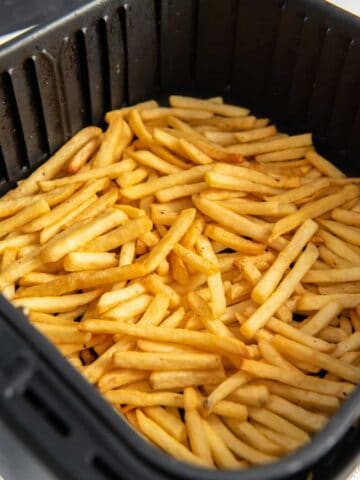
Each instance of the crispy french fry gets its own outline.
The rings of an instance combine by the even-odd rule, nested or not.
[[[329,177],[338,178],[345,177],[345,175],[334,165],[314,151],[308,151],[305,156],[306,160],[311,164],[323,174]]]
[[[285,218],[278,221],[275,225],[270,238],[274,239],[287,232],[292,230],[302,223],[307,219],[316,217],[328,211],[341,205],[347,201],[358,196],[358,190],[356,186],[352,186],[348,185],[341,192],[330,195],[305,205],[301,209]]]
[[[291,295],[294,291],[298,283],[309,269],[316,259],[318,255],[318,249],[313,245],[309,243],[304,252],[300,256],[292,270],[290,272],[282,281],[276,289],[249,319],[249,320],[242,325],[240,331],[246,338],[252,338],[255,334],[257,330],[261,328],[269,321],[272,316]]]
[[[199,457],[190,452],[185,446],[176,440],[152,420],[144,415],[138,408],[136,411],[136,418],[142,432],[148,437],[157,445],[170,454],[182,461],[204,467],[208,464]]]
[[[275,347],[288,356],[295,358],[298,360],[305,360],[311,364],[325,369],[339,377],[354,383],[359,383],[360,379],[360,368],[354,367],[321,352],[316,351],[304,345],[301,345],[296,342],[284,338],[277,334],[272,341]]]

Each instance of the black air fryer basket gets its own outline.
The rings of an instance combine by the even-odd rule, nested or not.
[[[0,51],[0,185],[2,194],[44,161],[71,136],[86,124],[102,124],[104,113],[111,109],[150,98],[165,99],[168,92],[201,96],[222,95],[228,100],[251,108],[254,113],[270,117],[290,133],[313,132],[317,149],[348,173],[360,175],[358,160],[360,153],[360,19],[318,0],[92,0],[89,4],[54,22],[40,27],[14,41]],[[109,406],[101,397],[26,320],[22,314],[0,297],[0,432],[9,432],[4,438],[17,438],[18,460],[23,461],[32,455],[61,479],[191,480],[254,480],[307,479],[310,471],[316,479],[341,479],[360,459],[360,429],[353,425],[360,416],[360,388],[355,392],[326,427],[308,446],[274,464],[241,472],[218,472],[199,469],[181,463],[167,456],[141,439]],[[40,475],[32,477],[30,465],[25,480],[40,479]]]

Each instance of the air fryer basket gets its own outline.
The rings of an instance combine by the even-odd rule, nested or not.
[[[360,175],[357,159],[360,149],[360,119],[358,88],[360,77],[360,20],[319,0],[138,0],[93,0],[89,4],[50,24],[40,27],[10,44],[0,52],[0,191],[4,192],[42,162],[81,127],[92,123],[101,125],[106,110],[150,98],[164,99],[169,92],[204,96],[222,94],[227,99],[251,108],[255,113],[270,116],[288,132],[313,131],[318,149],[348,173]],[[220,473],[193,468],[168,457],[141,439],[106,403],[101,397],[26,320],[20,312],[0,297],[0,418],[35,454],[63,479],[163,479],[216,480]],[[356,390],[324,430],[317,435],[310,445],[274,464],[241,472],[221,472],[221,478],[227,480],[304,479],[312,469],[316,478],[335,478],[341,455],[351,462],[359,453],[360,428],[350,428],[360,415],[360,389]]]

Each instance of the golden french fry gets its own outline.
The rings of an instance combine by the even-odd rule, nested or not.
[[[178,441],[183,443],[187,437],[187,432],[186,427],[182,420],[163,407],[154,406],[152,407],[144,407],[144,411],[147,416],[156,423],[168,433],[172,436]]]
[[[147,101],[141,102],[136,104],[132,106],[124,107],[120,109],[109,111],[108,111],[105,116],[105,120],[108,124],[109,123],[114,120],[117,116],[121,116],[124,118],[126,118],[132,110],[132,109],[136,108],[140,113],[144,110],[157,108],[158,107],[158,103],[154,100],[149,100]]]
[[[33,322],[33,323],[39,331],[51,340],[56,343],[62,344],[63,343],[85,343],[89,341],[91,337],[91,335],[84,334],[84,332],[79,332],[76,326],[58,325],[54,325],[42,323],[37,323]]]
[[[100,135],[93,138],[86,143],[73,157],[69,162],[66,167],[66,172],[71,175],[76,173],[86,164],[95,153],[99,147],[101,140],[101,135]]]
[[[191,452],[182,444],[176,440],[152,420],[144,415],[138,408],[136,411],[136,418],[142,432],[156,444],[168,453],[178,459],[182,461],[204,467],[208,464],[202,459]]]
[[[153,169],[158,171],[163,174],[168,175],[176,173],[181,171],[182,169],[177,166],[172,164],[160,157],[155,154],[145,150],[139,150],[135,152],[129,152],[129,156],[142,165]]]
[[[300,385],[302,389],[322,394],[335,396],[339,398],[345,398],[352,390],[352,386],[346,383],[339,382],[303,375],[305,374],[296,374],[296,372],[286,370],[276,366],[265,364],[267,363],[251,360],[244,359],[242,362],[241,368],[246,372],[261,378],[278,381],[278,382],[297,387]]]
[[[295,148],[300,147],[310,147],[312,144],[312,138],[311,134],[303,134],[301,135],[296,135],[271,141],[271,142],[266,141],[254,142],[247,145],[238,145],[227,147],[227,150],[232,153],[239,153],[246,156],[250,156],[273,152]]]
[[[288,356],[302,361],[303,360],[311,364],[327,370],[337,376],[355,384],[360,382],[360,368],[349,365],[324,353],[314,350],[306,346],[280,336],[281,335],[276,335],[272,341],[275,347]]]
[[[90,140],[95,137],[100,135],[101,129],[97,127],[86,127],[78,132],[49,159],[45,164],[40,167],[26,179],[14,190],[10,194],[9,198],[15,199],[26,195],[30,195],[37,192],[38,188],[38,181],[42,181],[50,179],[56,176],[61,170],[69,159]]]
[[[266,408],[261,408],[251,407],[249,410],[249,416],[261,424],[277,432],[285,435],[298,441],[303,442],[308,442],[310,438],[307,432],[280,416],[274,413]]]
[[[190,332],[184,329],[176,329],[153,326],[142,326],[127,324],[125,322],[115,321],[95,320],[87,320],[78,326],[83,331],[89,331],[95,333],[122,333],[122,334],[151,340],[160,341],[171,342],[188,345],[203,350],[210,352],[240,355],[246,357],[248,353],[246,346],[239,340],[229,337],[218,337],[210,333],[194,332]]]
[[[301,295],[297,303],[296,310],[299,312],[307,312],[319,310],[321,309],[330,302],[335,301],[341,303],[343,309],[352,308],[356,307],[360,302],[360,294],[345,294],[347,293],[338,294],[318,295],[310,293],[306,293]]]
[[[86,293],[70,295],[59,297],[30,297],[13,299],[14,305],[40,312],[49,313],[56,313],[70,311],[78,307],[89,303],[101,295],[102,291],[100,289],[92,291]]]
[[[236,458],[230,450],[220,435],[204,420],[203,421],[204,429],[209,443],[212,456],[216,465],[220,468],[234,469],[238,469],[243,468],[246,464],[245,465],[238,460]]]
[[[116,116],[111,120],[109,125],[106,131],[103,136],[102,141],[96,156],[93,161],[93,166],[97,168],[112,164],[116,161],[115,154],[117,146],[122,134],[124,127],[124,119],[120,116]]]
[[[246,338],[252,338],[258,330],[264,326],[281,306],[291,295],[294,291],[298,283],[312,266],[318,255],[318,251],[316,247],[310,243],[302,254],[301,254],[293,268],[284,278],[277,288],[247,321],[241,326],[240,331]]]
[[[147,379],[150,373],[146,371],[127,369],[120,369],[118,370],[113,370],[104,374],[100,379],[98,383],[99,388],[101,392],[105,392],[116,389],[125,385],[135,382]]]
[[[338,178],[346,177],[343,172],[342,172],[334,165],[314,151],[308,151],[305,156],[306,160],[311,164],[318,170],[323,174],[329,177]]]
[[[319,220],[322,226],[326,227],[329,231],[339,237],[343,240],[353,245],[360,246],[360,230],[357,228],[352,226],[344,225],[340,223],[328,220]]]
[[[240,117],[248,115],[249,111],[248,109],[232,105],[220,104],[216,104],[207,100],[201,100],[197,98],[173,95],[169,97],[169,102],[171,106],[176,108],[193,109],[203,110],[209,112],[215,113],[222,116],[227,117]]]
[[[182,369],[186,370],[197,369],[215,369],[221,367],[221,359],[219,356],[212,354],[198,353],[166,353],[164,352],[157,356],[152,353],[142,352],[123,352],[114,354],[114,365],[119,368],[128,368],[146,370],[171,370]]]
[[[157,192],[158,191],[178,185],[182,185],[185,183],[193,183],[204,178],[204,173],[212,166],[204,165],[197,166],[185,171],[183,171],[165,176],[152,180],[146,181],[148,182],[125,188],[121,190],[122,195],[132,200],[138,199]]]
[[[125,159],[120,162],[109,165],[103,166],[104,167],[93,168],[90,170],[62,178],[48,181],[40,181],[39,184],[43,191],[48,191],[58,187],[74,183],[81,182],[85,182],[92,180],[108,177],[107,178],[115,179],[119,177],[122,173],[133,170],[136,166],[135,162],[131,159]]]
[[[14,215],[6,219],[0,221],[0,237],[4,237],[4,235],[16,230],[31,221],[50,211],[50,208],[48,204],[44,199],[40,199],[40,200],[30,205]]]
[[[326,395],[321,394],[304,390],[303,389],[275,382],[267,382],[267,385],[271,393],[278,395],[283,398],[287,399],[305,408],[309,408],[311,410],[322,411],[326,413],[332,413],[338,409],[340,404],[339,399],[334,396]]]
[[[237,437],[241,439],[249,445],[255,448],[260,451],[273,456],[277,456],[285,452],[278,444],[271,441],[249,422],[238,422],[232,419],[226,418],[225,417],[224,421],[231,431],[235,433]]]
[[[243,458],[253,464],[260,464],[267,463],[273,461],[276,457],[271,456],[263,453],[249,446],[236,437],[220,420],[217,416],[213,415],[209,417],[208,421],[211,426],[218,434],[223,440],[229,449],[240,458]]]
[[[241,235],[245,235],[260,241],[266,240],[269,234],[269,227],[270,226],[256,223],[225,208],[220,206],[214,202],[205,199],[198,196],[193,196],[193,202],[200,211],[223,226],[228,228]]]
[[[117,265],[117,261],[116,257],[114,253],[102,253],[98,252],[96,253],[86,252],[71,252],[66,255],[63,260],[64,268],[67,271],[97,270],[97,269],[113,267]]]
[[[83,222],[77,223],[67,230],[58,235],[43,247],[40,254],[42,259],[45,263],[49,262],[53,262],[58,260],[68,253],[87,243],[93,239],[121,224],[127,219],[126,215],[120,210],[110,210],[102,214],[95,220],[91,220]]]
[[[307,219],[319,216],[328,211],[341,205],[347,201],[352,199],[358,196],[358,190],[356,186],[349,185],[342,190],[341,192],[329,195],[313,202],[304,205],[301,209],[285,218],[278,221],[274,226],[271,236],[272,239],[275,239],[281,235],[292,230],[302,223]]]
[[[202,419],[196,409],[197,397],[195,390],[189,386],[184,389],[185,422],[192,451],[206,462],[210,466],[214,466],[209,443],[206,436]]]

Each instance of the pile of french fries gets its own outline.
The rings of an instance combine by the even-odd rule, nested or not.
[[[171,95],[166,109],[153,100],[106,113],[107,130],[89,126],[79,132],[42,166],[0,200],[1,291],[17,307],[23,308],[33,326],[58,346],[59,350],[140,434],[177,459],[203,467],[233,469],[271,462],[307,443],[327,422],[360,381],[360,178],[348,178],[313,149],[311,133],[291,136],[278,132],[268,119],[253,117],[247,109],[223,103],[222,97],[205,100]]]

